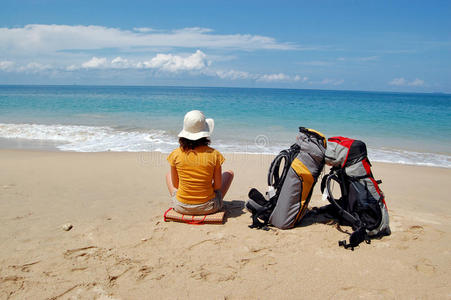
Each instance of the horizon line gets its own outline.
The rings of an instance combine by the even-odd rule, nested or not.
[[[219,88],[242,89],[251,89],[284,90],[312,91],[324,91],[347,92],[355,92],[378,93],[405,94],[421,94],[444,95],[451,95],[451,92],[426,92],[404,91],[371,90],[364,90],[342,89],[324,89],[302,88],[294,88],[272,87],[245,87],[223,86],[216,86],[174,85],[120,85],[98,84],[6,84],[0,83],[0,87],[11,86],[31,86],[54,87],[120,87],[149,87],[182,88]]]

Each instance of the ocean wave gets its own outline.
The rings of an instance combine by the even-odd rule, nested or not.
[[[368,155],[371,161],[402,164],[413,165],[427,166],[440,167],[451,168],[451,156],[443,154],[433,153],[419,152],[396,149],[376,149],[368,148]]]
[[[89,152],[102,152],[106,151],[127,152],[156,151],[163,152],[167,152],[176,147],[178,144],[176,139],[165,134],[165,131],[154,130],[132,131],[118,130],[114,128],[105,126],[99,127],[94,126],[72,125],[53,125],[31,124],[0,124],[0,137],[33,140],[44,140],[59,143],[56,147],[62,151]]]
[[[124,152],[144,152],[155,151],[165,153],[169,153],[178,146],[177,138],[168,134],[163,130],[133,129],[127,130],[105,126],[63,125],[23,124],[0,124],[0,138],[50,141],[55,143],[57,148],[62,151],[87,152],[103,152],[107,151]],[[451,156],[445,154],[416,152],[398,149],[383,149],[368,148],[370,161],[451,168]],[[258,136],[246,142],[239,142],[217,139],[213,139],[212,146],[224,153],[265,154],[276,154],[290,145],[288,144],[271,144],[262,136]]]

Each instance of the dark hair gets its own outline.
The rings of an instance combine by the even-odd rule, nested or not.
[[[199,146],[207,146],[211,143],[210,142],[209,138],[205,137],[201,138],[197,140],[190,140],[186,138],[180,137],[179,140],[180,147],[185,151],[190,150],[192,150]]]

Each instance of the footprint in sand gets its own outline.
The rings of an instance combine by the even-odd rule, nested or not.
[[[225,243],[226,243],[226,238],[222,237],[220,238],[212,238],[203,240],[199,242],[197,242],[186,248],[189,250],[192,250],[200,246],[205,248],[205,244],[219,245],[219,246]]]
[[[414,265],[414,267],[416,271],[430,276],[434,274],[436,271],[436,266],[433,265],[431,261],[425,258],[422,258],[418,263]]]
[[[423,226],[415,225],[414,226],[410,226],[407,230],[407,232],[411,234],[411,240],[415,240],[419,239],[422,234],[423,234],[424,230]]]
[[[411,226],[407,229],[403,231],[400,240],[404,242],[415,240],[418,240],[424,232],[424,228],[422,226],[418,225],[415,225]],[[399,247],[397,248],[406,249],[408,248],[405,244],[404,246]]]
[[[18,270],[19,269],[23,272],[28,272],[30,271],[30,267],[34,265],[39,263],[41,261],[36,261],[34,262],[33,262],[21,265],[13,265],[9,266],[10,268]]]
[[[415,234],[422,234],[424,232],[424,228],[422,226],[418,225],[413,225],[415,226],[410,226],[407,230],[407,232]]]
[[[190,275],[193,279],[206,281],[211,273],[207,270],[205,270],[204,265],[202,265],[196,270],[191,271],[191,275]]]
[[[275,257],[271,254],[267,254],[267,253],[252,255],[256,253],[252,253],[249,257],[243,258],[238,262],[241,268],[245,267],[249,267],[254,268],[254,267],[263,268],[265,271],[274,266],[277,265],[277,261]]]
[[[119,278],[125,274],[133,268],[132,266],[124,266],[122,265],[118,264],[114,266],[113,270],[108,270],[108,272],[109,274],[107,279],[109,287],[110,286],[114,286]]]
[[[16,282],[24,280],[24,277],[20,276],[12,275],[14,276],[10,276],[0,277],[0,281],[1,283],[12,282]]]
[[[0,298],[4,299],[8,299],[13,298],[18,295],[15,295],[18,291],[23,290],[25,281],[25,277],[14,275],[10,275],[8,276],[0,276]]]
[[[86,260],[93,256],[100,251],[96,246],[86,246],[88,247],[83,247],[79,248],[66,250],[63,254],[66,259]]]
[[[142,266],[141,266],[136,277],[137,280],[141,280],[147,277],[152,272],[154,268],[151,266],[144,265]]]
[[[167,234],[168,228],[159,226],[159,221],[158,224],[156,224],[154,228],[148,233],[146,237],[141,238],[140,243],[136,244],[135,247],[137,247],[141,246],[145,243],[151,241],[163,241],[167,240]]]
[[[197,280],[202,280],[216,283],[220,282],[236,280],[238,272],[237,268],[227,265],[216,266],[214,267],[207,265],[202,265],[195,270],[191,271],[191,277]]]

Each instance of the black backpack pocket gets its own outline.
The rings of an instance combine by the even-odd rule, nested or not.
[[[382,215],[379,203],[372,195],[369,191],[365,180],[356,180],[350,182],[348,192],[348,210],[352,215],[356,216],[367,229],[370,230],[377,228],[379,226],[382,219]]]

